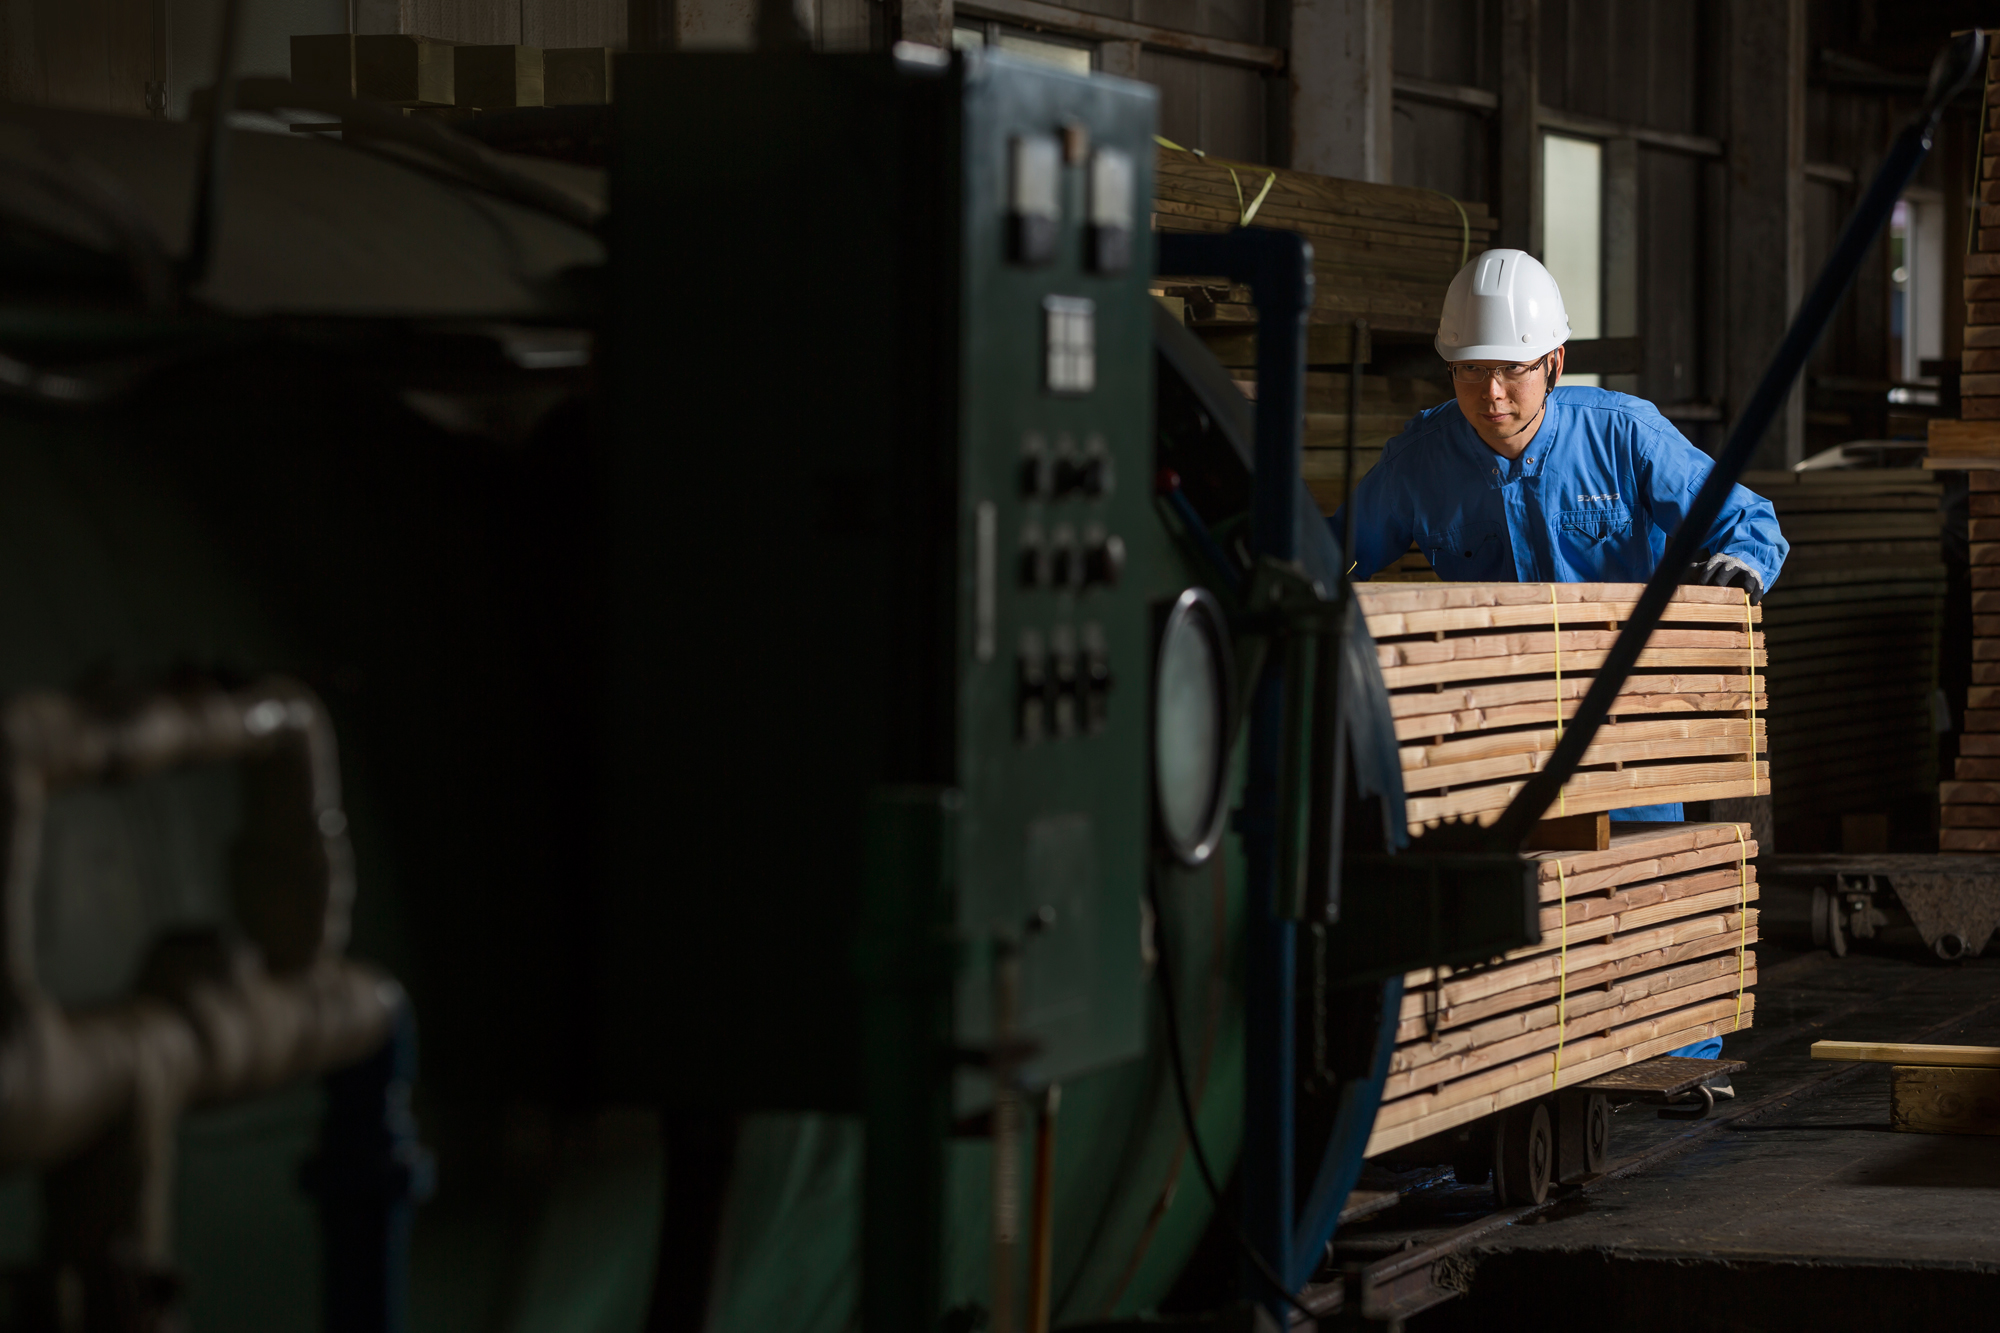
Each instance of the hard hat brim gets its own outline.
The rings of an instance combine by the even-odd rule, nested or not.
[[[1566,337],[1539,344],[1493,344],[1451,347],[1438,340],[1434,340],[1434,348],[1445,362],[1494,361],[1521,364],[1538,360],[1569,341]]]

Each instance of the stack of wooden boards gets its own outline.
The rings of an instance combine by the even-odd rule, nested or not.
[[[1298,232],[1312,242],[1316,288],[1310,323],[1344,331],[1358,318],[1367,320],[1371,331],[1433,336],[1447,284],[1472,255],[1482,252],[1496,224],[1482,203],[1457,201],[1435,191],[1332,178],[1299,171],[1229,161],[1183,149],[1161,147],[1157,161],[1154,224],[1162,232],[1221,233],[1251,223]],[[1215,313],[1202,322],[1241,333],[1255,318],[1242,308]],[[1247,292],[1243,299],[1214,303],[1247,307]]]
[[[1757,879],[1752,859],[1759,852],[1746,824],[1618,824],[1607,851],[1530,853],[1538,866],[1543,942],[1479,968],[1413,972],[1406,977],[1395,1053],[1367,1153],[1377,1155],[1654,1056],[1750,1027],[1754,1008]]]
[[[1640,595],[1642,585],[1394,582],[1355,585],[1390,695],[1412,830],[1451,819],[1493,823],[1532,773],[1544,766]],[[1664,803],[1745,797],[1771,791],[1762,714],[1765,656],[1758,609],[1736,588],[1680,587],[1578,769],[1547,814],[1553,817]]]
[[[1749,473],[1742,484],[1772,501],[1791,550],[1780,577],[1761,607],[1769,659],[1773,817],[1782,845],[1796,851],[1838,851],[1841,815],[1909,813],[1926,822],[1938,782],[1933,706],[1946,583],[1940,548],[1940,484],[1924,469],[1859,468]]]
[[[1966,313],[1961,370],[1961,420],[1933,419],[1929,428],[1930,466],[1967,469],[2000,467],[2000,54],[1988,62],[1982,109],[1986,123],[1982,126],[1978,193],[1979,213],[1975,250],[1965,255],[1964,297]],[[1989,42],[2000,35],[1989,31]]]
[[[1940,852],[2000,852],[2000,470],[1969,471],[1968,524],[1973,631],[1971,673],[1953,779],[1940,784]]]
[[[1903,1132],[2000,1135],[2000,1047],[1821,1040],[1810,1049],[1814,1060],[1890,1064],[1890,1129]]]

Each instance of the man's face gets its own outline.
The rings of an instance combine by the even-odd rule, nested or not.
[[[1545,358],[1527,364],[1486,361],[1452,363],[1450,367],[1457,404],[1480,438],[1494,451],[1511,460],[1520,456],[1534,437],[1541,422],[1550,385],[1561,372],[1563,349],[1559,347]]]

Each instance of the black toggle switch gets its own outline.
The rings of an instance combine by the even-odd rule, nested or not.
[[[1086,734],[1097,735],[1105,729],[1108,717],[1108,700],[1113,682],[1108,652],[1101,627],[1093,622],[1083,626],[1082,638],[1083,648],[1082,694],[1083,728]]]
[[[1024,438],[1019,471],[1019,483],[1022,497],[1033,500],[1051,499],[1055,493],[1055,469],[1042,436],[1037,432],[1031,432]]]
[[[1040,526],[1031,522],[1022,532],[1018,564],[1018,578],[1020,586],[1025,589],[1035,589],[1045,586],[1049,577],[1049,553]]]
[[[1084,578],[1084,562],[1076,544],[1074,529],[1066,524],[1055,527],[1049,548],[1048,563],[1049,575],[1048,586],[1057,590],[1068,590],[1081,586]]]
[[[1086,534],[1083,562],[1083,577],[1086,586],[1096,585],[1109,588],[1116,585],[1122,574],[1126,557],[1125,543],[1118,535],[1105,535],[1100,528]]]

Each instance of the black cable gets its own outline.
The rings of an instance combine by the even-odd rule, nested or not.
[[[1179,1025],[1165,936],[1165,920],[1158,885],[1158,871],[1148,876],[1148,895],[1154,914],[1155,974],[1159,982],[1163,1004],[1168,1052],[1181,1116],[1191,1152],[1203,1182],[1215,1206],[1217,1216],[1226,1223],[1236,1243],[1259,1277],[1292,1308],[1314,1322],[1323,1316],[1301,1303],[1260,1253],[1236,1217],[1228,1211],[1199,1136],[1181,1048]]]

